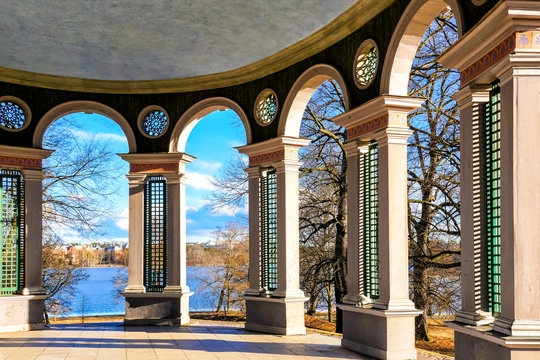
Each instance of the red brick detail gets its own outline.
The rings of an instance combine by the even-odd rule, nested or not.
[[[249,161],[249,166],[266,162],[271,162],[275,161],[282,160],[285,158],[285,151],[283,150],[279,150],[274,152],[263,154],[252,156],[250,156]]]
[[[42,160],[40,159],[22,158],[14,157],[0,156],[0,165],[20,166],[21,167],[41,168],[42,166]]]
[[[388,125],[388,114],[384,114],[384,115],[357,126],[347,129],[347,140],[353,139],[360,136],[381,128]]]
[[[169,163],[165,164],[131,164],[130,167],[130,172],[163,172],[178,171],[179,167],[178,163]]]

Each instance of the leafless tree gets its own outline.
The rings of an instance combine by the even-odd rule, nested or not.
[[[423,314],[416,319],[416,335],[418,339],[429,340],[427,329],[427,315],[434,311],[451,312],[456,307],[456,284],[459,274],[457,269],[460,265],[459,256],[460,219],[459,214],[459,116],[456,104],[452,97],[459,87],[459,74],[453,70],[444,69],[437,61],[438,56],[457,40],[457,28],[452,13],[448,10],[438,15],[425,33],[417,52],[410,76],[409,92],[410,96],[420,96],[427,99],[423,106],[409,115],[409,126],[413,130],[408,153],[409,231],[409,236],[412,282],[412,296],[416,307],[423,310]]]

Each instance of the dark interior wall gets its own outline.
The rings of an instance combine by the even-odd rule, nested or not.
[[[332,46],[309,58],[280,71],[260,79],[236,86],[210,90],[182,93],[130,95],[114,94],[101,94],[52,90],[0,82],[0,96],[9,95],[20,98],[26,102],[32,111],[32,121],[25,130],[18,132],[9,132],[0,129],[0,144],[18,146],[31,147],[33,134],[39,119],[52,108],[65,102],[77,100],[96,101],[113,108],[123,115],[131,125],[136,138],[138,153],[168,152],[171,133],[180,116],[195,103],[210,97],[226,97],[236,102],[243,108],[250,120],[254,142],[259,142],[277,136],[280,108],[273,124],[265,127],[259,126],[253,119],[253,104],[260,91],[266,88],[273,88],[277,95],[281,106],[284,102],[290,89],[297,78],[311,66],[322,63],[332,65],[342,74],[348,87],[352,109],[378,96],[380,92],[381,69],[393,31],[410,0],[398,0],[357,31]],[[353,80],[353,62],[358,47],[364,40],[372,38],[377,43],[379,50],[379,65],[376,77],[371,86],[364,90],[357,89]],[[141,134],[136,124],[140,111],[150,105],[160,105],[168,112],[170,124],[166,134],[156,139],[149,139]],[[480,7],[474,5],[471,0],[459,0],[464,20],[464,32],[468,31],[496,4],[497,0],[489,0]]]

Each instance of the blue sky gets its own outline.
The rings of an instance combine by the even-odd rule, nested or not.
[[[197,157],[187,168],[188,179],[186,191],[187,217],[187,242],[203,242],[211,240],[211,233],[215,231],[217,227],[223,227],[232,221],[247,225],[247,209],[226,209],[215,214],[209,210],[208,197],[213,188],[209,179],[220,171],[220,168],[237,157],[237,152],[233,147],[245,144],[245,133],[241,122],[232,110],[217,111],[206,116],[197,124],[189,136],[186,148],[187,153]],[[121,129],[114,121],[100,115],[76,113],[68,116],[70,121],[76,122],[77,128],[72,130],[73,134],[82,139],[87,139],[93,136],[97,136],[105,143],[112,153],[124,153],[128,152],[127,142]],[[128,189],[127,180],[124,175],[128,172],[128,164],[117,157],[118,167],[118,194],[112,201],[116,202],[115,218],[107,218],[102,221],[103,229],[103,235],[91,240],[116,241],[128,241]],[[86,241],[76,231],[66,231],[63,236],[65,242],[82,242]],[[61,126],[62,118],[50,126]]]

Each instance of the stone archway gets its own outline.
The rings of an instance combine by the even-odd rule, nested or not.
[[[346,82],[340,73],[335,67],[325,64],[318,64],[305,71],[295,82],[291,88],[287,97],[284,103],[279,121],[278,136],[287,136],[298,137],[303,114],[310,99],[320,85],[324,82],[330,80],[335,80],[342,90],[345,102],[345,111],[348,111],[350,106],[348,90]]]
[[[128,121],[116,110],[106,105],[92,101],[72,101],[63,103],[49,110],[39,121],[33,135],[32,144],[35,148],[41,148],[44,135],[48,127],[54,122],[63,116],[79,112],[100,114],[116,122],[121,128],[127,140],[129,152],[132,153],[136,152],[137,146],[134,133]]]

